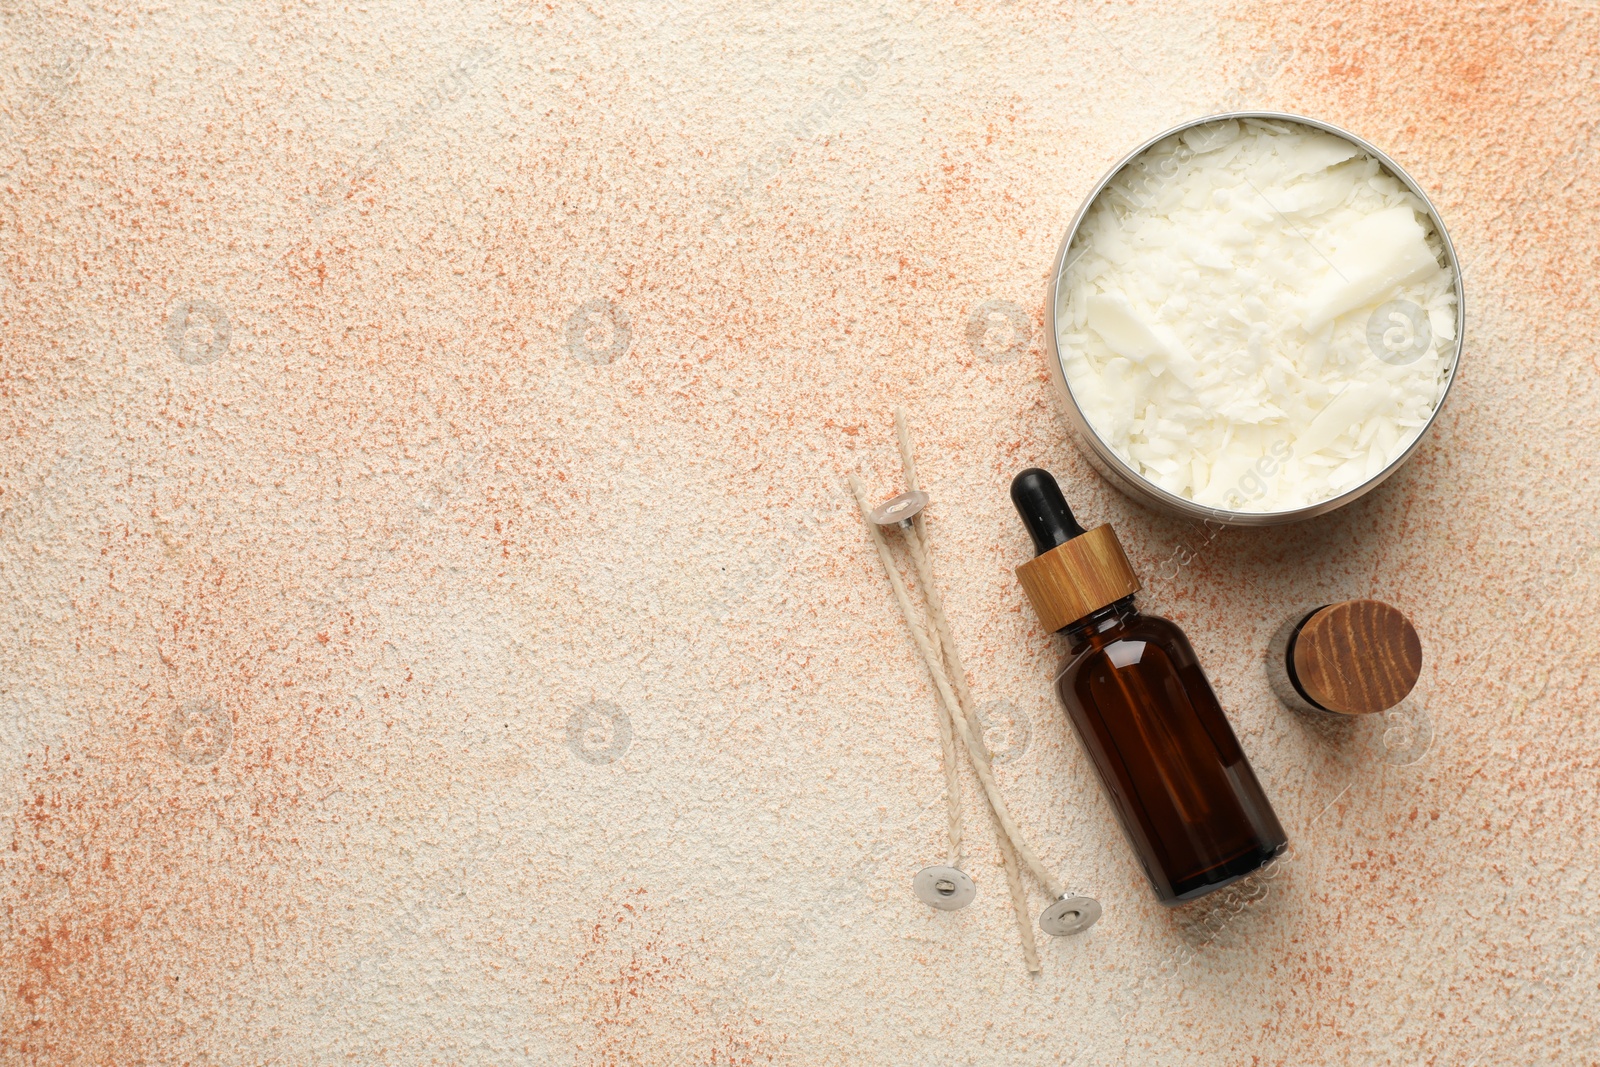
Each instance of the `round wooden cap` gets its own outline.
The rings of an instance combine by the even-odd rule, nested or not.
[[[1138,590],[1140,585],[1111,527],[1103,524],[1044,553],[1017,568],[1016,573],[1030,601],[1045,627],[1052,633]]]
[[[1420,676],[1422,661],[1420,640],[1410,621],[1396,608],[1375,600],[1350,600],[1320,608],[1309,617],[1295,636],[1289,657],[1297,685],[1312,702],[1328,710],[1348,714],[1372,714],[1394,707],[1409,694]]]

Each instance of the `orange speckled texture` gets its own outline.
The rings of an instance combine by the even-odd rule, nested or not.
[[[0,1062],[24,1064],[1379,1064],[1600,1063],[1597,681],[1600,184],[1600,7],[1591,2],[958,3],[130,4],[0,1],[0,826]],[[1068,445],[1041,351],[1043,282],[1067,219],[1102,169],[1147,135],[1195,115],[1241,106],[1301,111],[1385,146],[1435,196],[1465,262],[1470,332],[1451,404],[1405,471],[1337,516],[1269,532],[1214,531],[1143,511],[1102,483]],[[1056,469],[1087,522],[1114,522],[1157,610],[1186,626],[1294,843],[1275,875],[1173,913],[1157,907],[1048,688],[1061,649],[1035,626],[1010,571],[1029,551],[1005,495],[1010,474],[1032,463]],[[973,906],[935,914],[910,895],[911,874],[944,856],[942,780],[931,690],[841,479],[859,472],[881,497],[900,487],[889,413],[912,410],[951,621],[1002,748],[1001,785],[1047,863],[1106,907],[1090,934],[1042,943],[1044,974],[1025,973],[990,828],[966,780]],[[1291,606],[1374,595],[1411,613],[1427,660],[1411,702],[1382,720],[1311,724],[1273,702],[1260,654]]]

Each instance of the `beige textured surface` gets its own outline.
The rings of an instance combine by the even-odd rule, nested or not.
[[[1600,11],[1594,3],[956,4],[85,4],[0,1],[0,815],[0,1051],[6,1064],[1600,1063],[1596,526]],[[1143,136],[1198,113],[1246,104],[1302,111],[1347,126],[1393,152],[1436,197],[1466,261],[1470,324],[1465,370],[1432,440],[1393,483],[1335,518],[1272,533],[1213,532],[1145,514],[1100,482],[1066,444],[1039,350],[1041,287],[1066,219],[1100,170]],[[1273,880],[1182,913],[1156,907],[1047,689],[1060,650],[1035,628],[1010,571],[1028,550],[1004,493],[1011,472],[1036,462],[1059,471],[1086,524],[1113,522],[1149,588],[1143,603],[1185,624],[1296,847]],[[889,412],[912,407],[948,601],[979,698],[1015,707],[1002,786],[1048,862],[1107,909],[1090,935],[1043,944],[1045,974],[1025,975],[987,825],[968,820],[980,898],[965,912],[936,915],[910,896],[911,873],[943,855],[942,785],[930,689],[840,479],[853,470],[887,496],[897,466]],[[1427,661],[1411,712],[1322,732],[1274,705],[1257,657],[1293,603],[1369,595],[1400,605],[1419,624]]]

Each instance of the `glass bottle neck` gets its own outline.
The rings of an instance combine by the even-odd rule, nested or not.
[[[1103,633],[1126,623],[1138,614],[1132,593],[1112,603],[1099,609],[1063,628],[1073,652],[1087,644],[1093,636]]]

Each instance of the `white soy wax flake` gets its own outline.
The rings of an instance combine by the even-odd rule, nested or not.
[[[1089,210],[1069,251],[1059,311],[1073,329],[1061,337],[1064,371],[1079,407],[1097,434],[1143,478],[1176,495],[1229,511],[1266,512],[1305,508],[1354,488],[1383,470],[1410,446],[1444,395],[1455,336],[1455,282],[1424,204],[1353,142],[1291,122],[1248,119],[1195,126],[1158,143],[1118,174]]]

